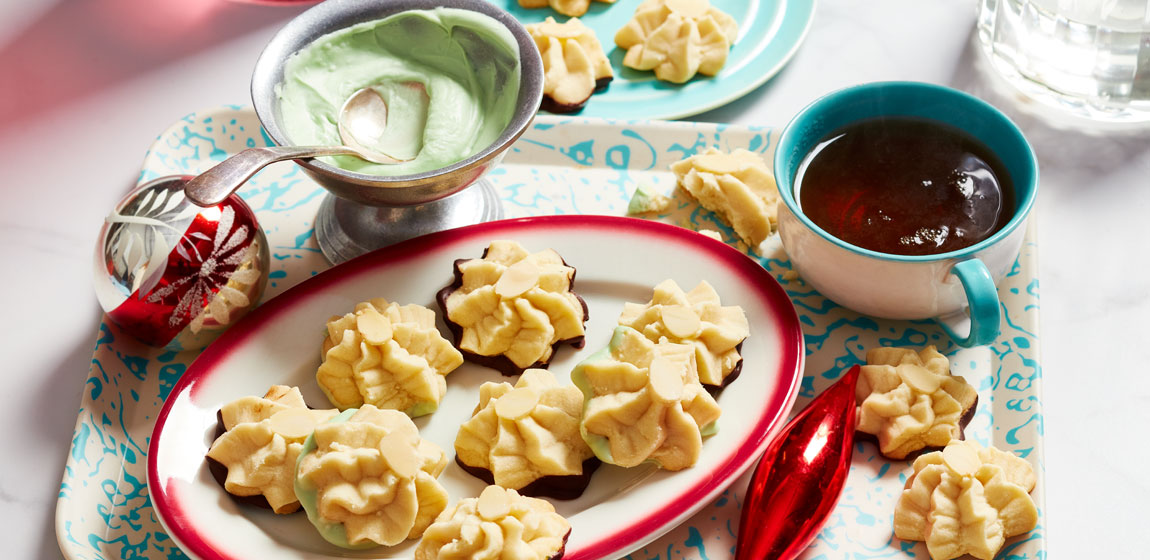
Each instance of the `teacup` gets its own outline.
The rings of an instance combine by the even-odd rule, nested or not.
[[[1037,190],[1038,172],[1035,154],[1017,126],[998,110],[973,96],[942,86],[909,82],[888,82],[859,85],[828,94],[805,108],[788,124],[779,141],[774,161],[776,178],[783,205],[779,209],[779,236],[798,274],[824,296],[841,305],[867,315],[892,319],[936,319],[958,345],[967,347],[991,343],[999,335],[1001,315],[996,285],[1013,266],[1020,250]],[[911,256],[876,252],[837,239],[804,215],[796,198],[796,176],[803,160],[826,136],[850,124],[877,117],[912,117],[950,125],[975,137],[1000,159],[1013,184],[1014,205],[1011,219],[993,235],[964,249],[938,254]]]

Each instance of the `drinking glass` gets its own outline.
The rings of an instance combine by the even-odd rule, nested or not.
[[[1150,0],[978,0],[978,38],[993,65],[1009,82],[1040,103],[1097,121],[1122,124],[1150,125]]]

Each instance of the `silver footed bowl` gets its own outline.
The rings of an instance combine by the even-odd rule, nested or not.
[[[300,14],[281,29],[264,49],[256,64],[251,83],[251,93],[256,114],[269,137],[277,144],[283,146],[293,146],[280,125],[281,114],[275,87],[284,80],[284,65],[289,57],[323,35],[360,23],[380,19],[400,12],[444,7],[468,10],[487,15],[506,26],[518,43],[521,60],[521,76],[516,110],[505,130],[493,143],[466,159],[442,168],[417,174],[385,177],[348,171],[315,159],[296,160],[298,164],[317,182],[338,197],[364,205],[380,207],[415,206],[442,199],[458,192],[475,182],[497,163],[505,151],[530,125],[539,107],[543,89],[543,67],[537,48],[526,30],[512,15],[484,0],[328,0]]]

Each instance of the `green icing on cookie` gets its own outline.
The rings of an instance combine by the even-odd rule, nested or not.
[[[294,484],[295,493],[309,520],[325,540],[339,547],[350,549],[365,549],[377,547],[378,544],[371,542],[355,545],[350,544],[347,539],[346,530],[342,523],[329,522],[321,518],[318,512],[317,501],[317,489],[306,479],[297,475]],[[315,452],[317,448],[313,431],[306,439],[295,464],[297,473],[305,457]],[[335,424],[347,422],[359,409],[349,408],[327,422]]]
[[[585,416],[591,400],[596,396],[584,371],[587,364],[605,361],[618,362],[613,356],[613,351],[621,346],[627,332],[636,330],[626,326],[617,326],[608,346],[596,352],[576,365],[571,373],[571,380],[582,392],[584,399],[583,411]],[[580,422],[580,430],[582,437],[598,458],[605,463],[616,464],[611,453],[609,439],[604,436],[587,432],[584,422]],[[700,427],[700,434],[704,438],[714,435],[719,429],[717,420]],[[657,460],[647,458],[646,462],[662,467]]]
[[[584,373],[584,369],[587,364],[602,361],[614,361],[610,351],[618,345],[617,339],[621,340],[622,330],[630,327],[617,327],[610,344],[577,364],[572,371],[570,375],[573,384],[580,389],[583,395],[583,414],[585,415],[590,402],[595,395],[589,381]],[[602,435],[588,433],[585,424],[581,420],[580,425],[580,433],[585,441],[597,457],[603,462],[609,464],[615,463],[609,447],[609,440]]]
[[[433,413],[438,409],[438,403],[434,402],[421,402],[416,404],[404,411],[405,414],[414,419],[415,418]]]

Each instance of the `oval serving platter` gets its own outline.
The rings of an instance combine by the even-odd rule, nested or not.
[[[618,0],[611,4],[595,0],[580,20],[594,31],[611,64],[614,78],[606,90],[593,94],[578,116],[628,120],[641,119],[679,119],[717,108],[744,96],[774,76],[794,56],[809,30],[814,17],[816,0],[709,0],[712,5],[734,17],[739,24],[738,36],[721,71],[714,77],[699,75],[684,84],[674,84],[657,80],[652,71],[638,71],[623,66],[624,50],[614,46],[614,36],[632,17],[642,0]],[[507,10],[524,24],[543,22],[548,16],[564,23],[568,18],[549,8],[526,9],[520,6],[517,0],[490,0]]]
[[[189,556],[206,560],[257,558],[317,559],[343,557],[410,558],[417,540],[394,547],[351,552],[326,544],[301,513],[284,516],[235,503],[212,478],[203,459],[216,430],[216,412],[222,404],[243,396],[263,394],[271,384],[299,385],[310,407],[330,407],[315,381],[325,324],[330,316],[349,312],[357,302],[380,296],[402,304],[417,303],[434,309],[435,291],[451,282],[454,259],[479,257],[492,239],[518,240],[531,252],[553,247],[577,271],[575,289],[588,303],[587,344],[582,350],[561,347],[549,369],[565,384],[573,365],[606,345],[625,301],[648,302],[654,285],[670,277],[688,290],[704,279],[713,285],[725,304],[743,306],[752,333],[743,346],[744,372],[717,399],[723,410],[717,434],[705,440],[699,464],[679,472],[665,472],[646,465],[630,469],[604,465],[593,476],[585,495],[573,501],[552,501],[573,526],[564,559],[585,560],[621,556],[660,536],[706,505],[756,461],[773,434],[781,428],[795,400],[803,372],[802,336],[796,313],[784,291],[764,269],[738,251],[692,231],[662,223],[626,218],[570,215],[505,220],[429,235],[371,253],[315,276],[266,303],[208,347],[176,385],[157,418],[148,456],[148,488],[163,526]],[[471,416],[483,381],[515,381],[489,369],[467,363],[447,376],[448,391],[436,413],[415,420],[423,435],[451,455],[458,426]],[[452,501],[477,496],[485,485],[451,462],[440,478]]]

